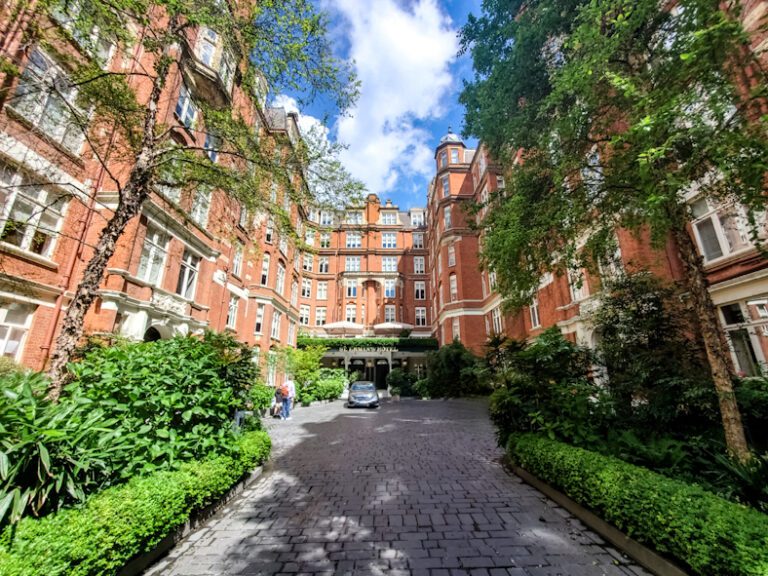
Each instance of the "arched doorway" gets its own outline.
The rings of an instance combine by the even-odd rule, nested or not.
[[[170,338],[172,334],[169,328],[162,325],[156,324],[150,326],[145,332],[143,338],[143,342],[151,342],[159,340],[164,339]]]

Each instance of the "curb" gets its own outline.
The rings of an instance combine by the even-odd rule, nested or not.
[[[505,456],[504,461],[505,468],[561,506],[580,520],[587,526],[619,550],[631,558],[647,570],[658,576],[689,576],[689,574],[669,560],[661,556],[649,548],[626,535],[618,529],[567,496],[524,469],[512,464]]]
[[[256,480],[260,477],[268,461],[255,469],[236,483],[217,501],[191,514],[189,518],[184,525],[178,528],[161,540],[153,549],[134,557],[118,572],[116,576],[138,576],[142,574],[164,556],[177,544],[213,516],[222,508],[240,494]]]

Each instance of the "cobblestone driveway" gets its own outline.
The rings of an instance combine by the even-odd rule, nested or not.
[[[488,420],[486,402],[474,400],[430,401],[405,400],[399,403],[385,403],[378,411],[345,410],[340,402],[296,410],[292,421],[271,420],[268,424],[274,442],[273,459],[260,479],[147,573],[154,575],[352,574],[405,574],[437,576],[475,575],[552,576],[610,575],[633,576],[648,574],[629,562],[562,509],[506,471],[498,464],[501,453]]]

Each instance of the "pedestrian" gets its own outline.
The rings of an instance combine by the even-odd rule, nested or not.
[[[270,409],[270,415],[274,418],[281,417],[282,409],[282,396],[280,387],[275,388],[275,393],[272,399]]]
[[[280,389],[282,396],[282,411],[281,418],[288,421],[291,417],[290,414],[292,405],[295,395],[295,385],[290,375],[286,375],[285,380]]]

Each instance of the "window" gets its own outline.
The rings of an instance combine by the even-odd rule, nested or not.
[[[357,297],[357,282],[354,280],[346,280],[346,297],[351,298]]]
[[[300,308],[299,319],[299,323],[302,325],[308,326],[310,322],[310,306],[306,305],[301,305]]]
[[[742,211],[735,208],[718,207],[706,198],[702,198],[691,203],[691,209],[696,239],[706,262],[725,256],[750,246],[748,223]]]
[[[302,268],[305,271],[309,271],[309,272],[313,271],[313,264],[314,258],[313,254],[306,253],[303,255]]]
[[[424,225],[424,213],[420,211],[411,213],[411,225],[414,227],[419,227]]]
[[[398,258],[393,256],[386,256],[382,258],[382,271],[387,272],[397,272],[398,262]]]
[[[382,224],[387,225],[393,225],[397,224],[397,212],[391,211],[382,212]]]
[[[442,168],[448,165],[448,157],[447,152],[448,151],[444,150],[440,152],[439,159],[439,167]]]
[[[328,281],[318,281],[317,288],[317,300],[327,300]]]
[[[8,357],[15,360],[19,360],[25,337],[31,323],[32,317],[35,310],[34,306],[26,304],[5,302],[0,301],[0,354],[4,357]]]
[[[414,259],[414,274],[425,274],[425,258],[422,256],[415,256]]]
[[[346,232],[346,248],[360,248],[362,244],[361,238],[361,234],[358,232]]]
[[[396,295],[396,283],[394,279],[387,279],[384,283],[384,294],[385,298],[394,298]]]
[[[38,129],[73,153],[78,153],[82,145],[86,120],[85,114],[76,108],[77,91],[67,77],[64,71],[39,49],[35,48],[31,52],[29,61],[21,76],[12,107]]]
[[[501,189],[500,190],[505,188],[505,180],[503,176],[501,175],[496,175],[497,189]]]
[[[385,305],[384,316],[384,322],[396,322],[396,309],[395,305]]]
[[[451,162],[453,164],[459,163],[459,151],[457,148],[453,148],[450,150]]]
[[[288,251],[288,242],[286,237],[282,236],[279,241],[279,245],[278,246],[280,251],[285,255],[287,255]]]
[[[427,325],[426,311],[426,307],[415,307],[415,326],[422,327]]]
[[[314,246],[315,236],[315,231],[311,229],[308,229],[305,233],[305,242],[307,246]]]
[[[254,330],[254,334],[261,334],[263,329],[264,316],[265,308],[265,304],[259,303],[257,306],[256,318]]]
[[[273,204],[277,204],[278,194],[278,183],[273,181],[271,184],[270,191],[270,199]]]
[[[448,267],[454,267],[455,265],[455,246],[451,244],[448,248]]]
[[[452,302],[458,300],[457,279],[455,274],[451,274],[449,278],[450,294],[450,301]]]
[[[426,297],[426,283],[423,281],[415,281],[414,284],[414,298],[417,300],[424,300]]]
[[[444,198],[450,195],[449,175],[444,173],[441,177],[441,183],[442,197]]]
[[[359,272],[361,264],[361,258],[358,256],[347,256],[345,262],[345,271],[352,272]]]
[[[437,274],[438,276],[442,276],[442,250],[438,251],[436,259],[437,263]]]
[[[348,304],[345,309],[345,320],[348,322],[355,323],[357,319],[356,316],[356,305],[352,304]]]
[[[294,278],[291,285],[291,294],[290,298],[291,304],[295,309],[298,303],[298,281]]]
[[[727,325],[741,324],[745,322],[745,316],[739,303],[735,303],[733,304],[725,305],[720,307],[721,312],[724,320],[724,324]]]
[[[501,311],[500,307],[497,307],[492,310],[491,314],[493,327],[493,332],[496,334],[501,334],[503,330],[503,325]]]
[[[288,190],[287,188],[284,192],[283,197],[283,207],[284,211],[290,214],[292,205],[292,201]]]
[[[197,107],[192,99],[188,89],[185,85],[182,85],[177,102],[175,110],[175,113],[182,125],[189,129],[194,127],[198,112]]]
[[[282,317],[282,313],[278,310],[274,310],[272,320],[271,330],[270,334],[271,338],[278,340],[280,339],[280,326]]]
[[[296,327],[296,323],[292,321],[289,322],[288,334],[288,338],[287,343],[290,344],[295,344]]]
[[[198,56],[203,64],[209,67],[213,67],[216,51],[219,39],[218,34],[209,28],[202,28],[200,32],[200,39],[198,45]]]
[[[142,250],[137,277],[142,280],[150,284],[157,285],[161,281],[162,273],[165,263],[168,240],[168,236],[153,226],[148,226]]]
[[[363,211],[347,211],[346,216],[346,223],[358,225],[363,224]]]
[[[196,283],[199,267],[200,257],[193,254],[185,249],[183,255],[177,284],[176,293],[187,299],[194,300]]]
[[[396,242],[397,234],[395,233],[382,233],[382,248],[397,248],[397,240]]]
[[[305,277],[302,281],[301,296],[304,298],[311,298],[312,288],[312,280]]]
[[[277,353],[273,352],[269,352],[267,362],[267,376],[266,378],[267,384],[273,387],[276,385],[277,365],[278,360],[277,357]]]
[[[274,230],[273,225],[270,221],[266,226],[265,231],[265,242],[269,244],[273,244],[274,234]]]
[[[206,133],[206,137],[204,145],[205,152],[210,161],[214,163],[217,161],[220,148],[221,148],[221,142],[219,138],[213,134],[209,133]]]
[[[600,163],[600,154],[595,146],[586,158],[586,165],[580,171],[582,182],[586,190],[587,198],[595,198],[601,191],[604,181],[603,169]]]
[[[576,302],[582,300],[588,296],[587,288],[584,276],[581,270],[576,271],[569,269],[567,274],[568,278],[571,301]]]
[[[52,256],[58,231],[63,221],[63,213],[67,200],[50,190],[36,184],[23,173],[0,163],[0,240],[25,250],[47,258]]]
[[[270,255],[266,252],[263,257],[262,264],[262,269],[260,283],[262,286],[266,286],[268,283],[270,263]]]
[[[192,220],[202,227],[205,227],[207,221],[211,197],[211,190],[204,187],[196,189],[195,191],[190,212],[190,216]]]
[[[234,276],[241,277],[243,258],[243,247],[238,244],[235,248],[232,263],[232,273]]]
[[[284,293],[285,281],[285,272],[286,270],[284,264],[279,262],[277,272],[277,279],[275,288],[278,294],[282,295]]]
[[[446,205],[444,208],[444,225],[445,229],[448,229],[452,227],[451,209],[451,205]]]
[[[331,212],[327,211],[322,211],[320,214],[320,224],[324,226],[331,226],[333,223],[333,216]]]
[[[226,321],[226,327],[233,329],[236,327],[239,304],[239,299],[237,296],[231,295],[229,300],[228,311]]]
[[[423,249],[424,247],[424,235],[421,233],[414,233],[413,236],[413,248],[416,249]]]
[[[452,321],[452,336],[453,340],[460,340],[460,322],[458,318],[454,318]]]
[[[310,209],[308,215],[308,220],[312,222],[318,222],[318,210],[316,209]]]
[[[497,276],[495,271],[489,271],[488,274],[489,289],[494,290],[496,287],[497,280]]]
[[[330,233],[326,232],[324,232],[320,234],[320,248],[330,248],[331,244],[331,238]]]
[[[322,326],[326,324],[326,307],[319,307],[316,309],[315,320],[315,326]]]
[[[533,298],[529,308],[531,323],[531,328],[536,328],[540,327],[539,307],[539,303],[538,298]]]
[[[327,257],[321,257],[319,258],[318,267],[318,272],[321,273],[326,273],[326,275],[329,271],[329,258]]]
[[[248,212],[245,206],[239,204],[239,210],[238,225],[242,228],[246,228],[248,221]]]

